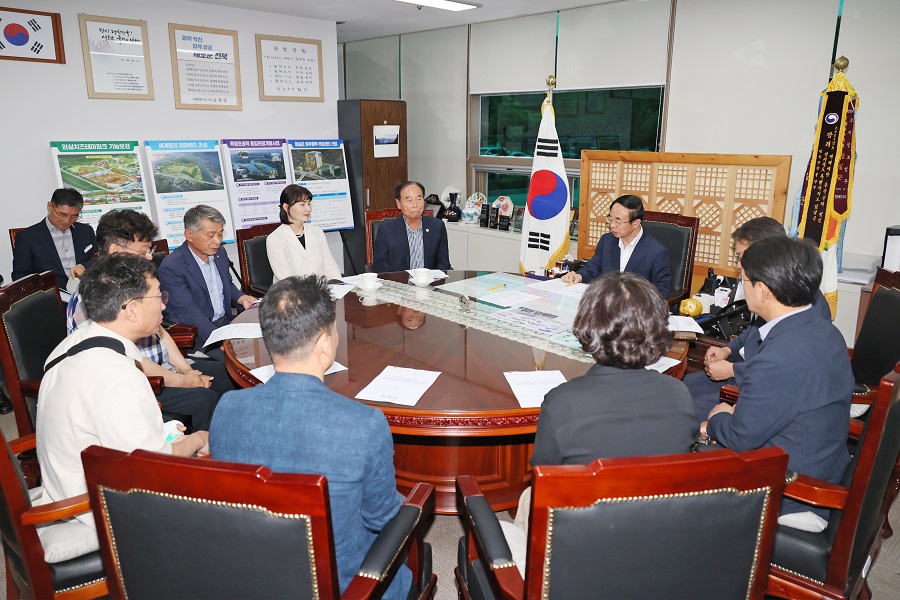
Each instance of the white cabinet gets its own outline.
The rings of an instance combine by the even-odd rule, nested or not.
[[[453,269],[513,272],[519,272],[519,263],[521,234],[459,223],[446,223],[448,238],[450,261]],[[573,242],[569,253],[575,257],[577,250],[575,242]]]

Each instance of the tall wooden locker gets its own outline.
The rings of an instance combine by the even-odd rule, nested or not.
[[[405,101],[359,100],[344,100],[338,102],[339,134],[345,145],[355,228],[345,233],[345,272],[359,273],[365,271],[365,211],[396,207],[393,189],[408,178],[407,158],[406,105]],[[384,125],[399,126],[399,156],[376,158],[374,127]]]

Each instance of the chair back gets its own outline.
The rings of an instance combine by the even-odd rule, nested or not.
[[[3,447],[0,451],[0,485],[3,495],[3,501],[0,505],[0,535],[2,535],[2,548],[8,566],[7,577],[11,577],[22,596],[27,596],[30,590],[34,598],[45,596],[36,592],[40,590],[52,593],[53,588],[49,572],[43,560],[43,550],[34,527],[27,527],[22,524],[21,515],[32,506],[27,486],[19,465],[19,461],[11,449],[5,437],[0,434],[3,440]]]
[[[9,235],[10,239],[11,247],[14,251],[16,239],[17,234],[24,228],[9,228]]]
[[[400,217],[402,214],[400,210],[395,208],[388,208],[375,211],[366,211],[365,215],[366,237],[366,265],[371,265],[373,261],[373,245],[377,230],[383,220]]]
[[[273,271],[269,262],[266,247],[266,240],[269,234],[279,227],[281,223],[269,223],[238,230],[236,234],[241,274],[242,289],[244,293],[258,297],[264,296],[272,284],[274,276]]]
[[[688,598],[702,595],[714,598],[763,598],[788,459],[781,449],[772,447],[739,454],[729,451],[640,458],[600,459],[586,466],[539,466],[535,468],[525,585],[525,598]]]
[[[118,598],[206,597],[211,598],[337,598],[339,594],[326,478],[318,475],[272,474],[266,467],[177,457],[142,451],[127,454],[94,445],[81,454],[112,596]]]
[[[60,298],[55,275],[51,272],[26,276],[0,289],[0,317],[2,321],[2,332],[0,336],[0,361],[7,380],[11,400],[14,408],[19,435],[23,436],[34,432],[34,418],[36,410],[36,395],[26,394],[21,385],[26,381],[39,382],[43,375],[44,363],[52,351],[66,336],[66,321],[65,310]]]
[[[699,218],[675,214],[649,211],[645,211],[642,227],[669,250],[672,279],[672,288],[667,299],[670,305],[675,304],[689,296],[697,242],[699,222]]]
[[[855,345],[851,359],[851,365],[856,382],[875,388],[883,376],[893,370],[894,365],[900,361],[900,288],[900,273],[894,272],[879,268],[876,274],[875,283]]]
[[[881,510],[894,467],[900,454],[900,363],[880,381],[875,404],[869,409],[870,414],[858,446],[858,451],[848,472],[852,473],[844,508],[840,513],[833,511],[828,527],[835,530],[825,583],[839,588],[852,587],[863,571],[869,555],[878,549],[872,545],[880,545],[882,529],[885,517]]]
[[[163,259],[169,254],[169,248],[167,239],[152,240],[151,249],[151,259],[155,266],[159,268]]]

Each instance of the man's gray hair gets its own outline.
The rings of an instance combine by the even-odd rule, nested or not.
[[[219,210],[207,205],[198,205],[185,212],[184,217],[184,228],[194,231],[200,231],[203,220],[209,220],[220,225],[225,225],[226,220]]]

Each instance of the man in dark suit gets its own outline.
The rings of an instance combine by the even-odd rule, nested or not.
[[[94,229],[89,225],[77,222],[84,203],[83,197],[77,190],[69,188],[56,189],[47,205],[48,214],[44,220],[18,232],[13,251],[12,279],[16,280],[31,274],[53,271],[56,276],[59,289],[65,290],[69,278],[77,278],[84,273],[84,264],[88,262],[96,251]]]
[[[198,329],[197,348],[201,348],[213,330],[226,324],[232,320],[232,307],[250,308],[258,299],[243,294],[233,283],[229,274],[229,260],[222,244],[225,220],[219,211],[207,205],[199,205],[188,210],[184,216],[184,232],[186,242],[167,256],[160,265],[159,276],[162,289],[170,295],[164,312],[167,318],[177,323],[196,325]]]
[[[711,409],[719,402],[720,390],[723,385],[732,385],[741,386],[747,353],[754,348],[744,348],[751,336],[758,336],[758,328],[766,322],[757,315],[750,326],[733,338],[723,347],[712,346],[707,350],[704,360],[705,369],[685,376],[683,380],[691,393],[697,416],[700,421],[705,421]],[[786,233],[781,223],[770,217],[765,216],[749,220],[732,233],[735,257],[739,265],[744,252],[755,242],[771,237],[785,237]],[[829,306],[822,292],[818,292],[812,304],[812,311],[831,322],[831,316]]]
[[[418,182],[406,181],[395,188],[395,199],[403,218],[385,220],[379,227],[373,244],[373,259],[372,270],[377,273],[397,271],[419,268],[439,269],[445,271],[451,269],[446,228],[441,220],[422,215],[425,207],[424,196],[424,186]]]
[[[635,273],[643,276],[656,286],[665,299],[671,291],[671,269],[668,249],[640,227],[644,217],[644,209],[642,199],[632,195],[624,195],[616,199],[612,204],[606,219],[611,231],[601,237],[593,256],[587,264],[576,272],[570,272],[561,279],[568,283],[584,282],[588,283],[598,276],[611,271],[621,271]]]
[[[846,444],[849,427],[849,413],[854,382],[844,338],[836,328],[811,308],[822,277],[822,260],[816,247],[808,242],[780,237],[771,237],[755,243],[742,254],[741,273],[749,309],[767,321],[752,338],[747,340],[740,398],[735,406],[722,402],[710,411],[708,421],[700,427],[720,444],[739,452],[762,447],[777,446],[789,453],[789,470],[833,483],[839,482],[850,459]],[[830,511],[783,499],[779,523],[810,531],[823,531]]]

